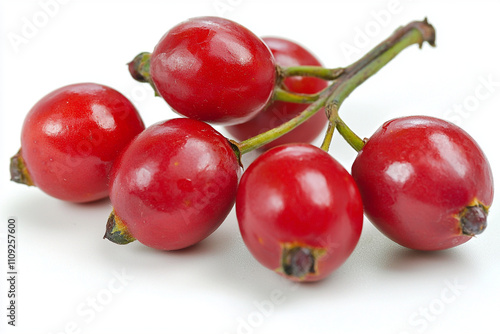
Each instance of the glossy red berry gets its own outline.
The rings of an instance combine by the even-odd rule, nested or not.
[[[113,162],[125,146],[144,129],[143,121],[135,108],[127,98],[117,91],[109,87],[93,83],[79,83],[60,88],[50,93],[37,102],[26,116],[21,133],[21,151],[11,159],[11,176],[13,181],[36,186],[53,197],[72,202],[88,202],[103,198],[108,196],[109,175]]]
[[[255,258],[266,267],[292,280],[301,281],[316,281],[324,278],[341,265],[353,251],[358,241],[362,230],[363,214],[361,198],[353,179],[343,167],[326,152],[309,144],[289,144],[276,147],[262,154],[250,165],[243,175],[238,190],[236,202],[236,212],[242,237],[246,245]]]
[[[237,23],[223,18],[213,17],[197,17],[181,23],[169,30],[160,40],[150,58],[150,74],[157,91],[176,112],[187,117],[208,122],[222,124],[234,124],[243,122],[254,116],[266,106],[273,94],[276,77],[276,71],[274,59],[270,51],[263,41],[246,28]]]
[[[294,103],[279,101],[275,101],[247,122],[231,126],[227,126],[226,129],[234,138],[241,141],[257,135],[280,125],[288,121],[304,110],[309,105],[305,104]],[[302,65],[321,66],[321,64],[317,58],[302,46],[292,41],[280,38],[270,37],[266,37],[262,39],[268,46],[272,52],[277,64],[282,67],[286,67]],[[283,144],[297,142],[309,143],[316,139],[323,130],[327,122],[327,118],[322,108],[302,126],[298,127],[263,147],[265,150]],[[315,94],[327,87],[327,82],[318,78],[310,77],[293,76],[285,79],[283,83],[284,88],[294,93],[309,94]]]
[[[163,250],[175,250],[190,246],[204,239],[217,229],[231,210],[235,200],[240,168],[238,159],[227,139],[206,123],[190,119],[174,119],[153,125],[148,128],[133,140],[116,163],[113,172],[110,197],[114,210],[108,222],[106,237],[119,244],[125,244],[135,239],[150,247]]]
[[[476,142],[464,131],[451,123],[435,118],[420,116],[398,118],[387,122],[374,133],[359,153],[352,167],[352,174],[358,185],[363,199],[365,212],[370,221],[392,240],[406,247],[421,250],[436,250],[445,249],[459,245],[467,241],[474,235],[481,233],[486,226],[486,217],[493,198],[493,184],[492,173],[488,161]]]

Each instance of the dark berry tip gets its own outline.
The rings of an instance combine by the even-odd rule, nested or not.
[[[21,184],[24,184],[29,186],[33,186],[34,184],[29,173],[27,169],[23,158],[21,148],[15,155],[11,157],[10,162],[10,171],[11,181]]]
[[[286,275],[295,277],[300,279],[304,277],[308,274],[315,274],[315,259],[313,254],[309,248],[301,247],[294,247],[292,248],[283,250],[282,259],[282,270]]]
[[[143,82],[149,82],[149,65],[150,53],[146,52],[142,52],[135,57],[131,62],[127,64],[129,71],[131,75],[136,81]]]
[[[488,212],[486,208],[482,205],[478,204],[479,205],[469,206],[464,209],[460,216],[460,220],[462,231],[464,235],[474,236],[482,233],[485,229],[487,225],[487,218]]]
[[[114,210],[113,210],[110,215],[107,221],[106,227],[106,231],[103,239],[107,239],[112,242],[117,244],[124,245],[129,243],[135,241],[135,238],[131,235],[126,226],[116,214]]]
[[[229,144],[231,148],[235,154],[238,161],[239,166],[243,168],[244,167],[241,161],[242,154],[237,142],[233,140],[228,140]]]
[[[137,71],[135,62],[133,61],[129,63],[127,63],[129,72],[134,80],[141,82],[147,82],[147,80],[142,74]]]

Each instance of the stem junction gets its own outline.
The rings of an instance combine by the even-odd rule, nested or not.
[[[357,61],[345,68],[329,69],[313,66],[297,66],[278,70],[283,77],[297,75],[313,76],[329,80],[333,80],[328,87],[319,94],[312,95],[278,92],[275,97],[292,102],[306,103],[310,101],[314,101],[301,113],[287,122],[275,128],[236,144],[242,155],[260,147],[278,138],[306,121],[324,106],[329,120],[329,125],[322,146],[323,150],[328,150],[335,128],[354,149],[360,151],[364,145],[364,141],[353,132],[339,117],[338,112],[341,105],[354,89],[376,73],[403,50],[413,44],[418,44],[420,49],[425,41],[431,46],[435,46],[435,29],[425,18],[423,21],[415,21],[398,29],[388,38],[379,44]]]

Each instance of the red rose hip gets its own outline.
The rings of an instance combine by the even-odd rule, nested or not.
[[[266,267],[294,281],[315,281],[323,279],[342,264],[351,254],[359,240],[362,228],[363,214],[361,198],[353,179],[343,167],[326,152],[309,144],[289,144],[276,147],[262,154],[250,165],[243,175],[238,190],[236,202],[236,212],[242,237],[246,245],[255,258]]]
[[[244,140],[276,127],[288,121],[307,108],[308,104],[294,103],[279,101],[275,101],[247,122],[226,127],[226,129],[236,140]],[[302,46],[294,42],[282,38],[270,37],[264,37],[263,40],[270,49],[276,61],[277,65],[284,67],[303,65],[322,66],[317,58]],[[316,139],[323,130],[327,122],[325,113],[322,109],[313,116],[302,125],[273,141],[263,146],[263,149],[269,149],[276,146],[288,143],[296,142],[309,143]],[[293,76],[285,79],[283,85],[286,90],[296,93],[305,94],[315,94],[327,87],[327,81],[318,78],[303,76]]]
[[[489,163],[478,145],[465,131],[451,123],[436,118],[420,116],[398,118],[387,122],[373,134],[359,153],[352,166],[352,174],[357,183],[364,202],[365,214],[375,226],[391,239],[406,247],[419,250],[441,250],[459,245],[485,230],[488,211],[493,199],[493,179]]]
[[[127,144],[144,129],[143,121],[135,108],[127,98],[117,91],[109,87],[93,83],[80,83],[62,87],[50,93],[37,102],[26,116],[21,133],[21,149],[11,160],[11,179],[16,182],[36,186],[49,195],[62,200],[76,202],[88,202],[108,197],[109,172],[115,159]]]
[[[206,123],[195,120],[182,118],[170,120],[152,125],[133,140],[116,163],[113,170],[110,198],[114,209],[108,221],[105,237],[118,244],[126,244],[136,239],[147,246],[162,250],[177,250],[193,245],[207,237],[218,228],[232,208],[235,198],[240,170],[239,161],[228,140]]]
[[[187,117],[207,122],[229,125],[243,122],[254,116],[266,106],[273,94],[276,77],[275,63],[271,52],[263,41],[246,28],[237,23],[223,18],[213,17],[199,17],[182,22],[168,31],[157,44],[150,58],[150,77],[157,91],[161,95],[174,111]]]

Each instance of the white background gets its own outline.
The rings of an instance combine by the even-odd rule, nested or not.
[[[257,263],[245,248],[238,231],[234,210],[215,233],[197,246],[178,252],[162,252],[150,249],[136,242],[127,246],[118,246],[102,239],[106,220],[111,208],[108,200],[84,205],[69,204],[49,197],[36,188],[30,188],[9,182],[8,166],[10,156],[17,152],[23,118],[38,99],[51,91],[67,84],[90,81],[112,86],[127,96],[140,111],[147,125],[174,116],[162,99],[153,97],[150,87],[131,80],[125,64],[141,51],[151,51],[161,36],[172,26],[190,17],[205,15],[220,15],[239,22],[260,36],[276,35],[296,40],[312,51],[328,67],[346,66],[393,32],[398,26],[427,17],[437,30],[437,48],[411,46],[351,95],[340,110],[345,121],[363,137],[367,137],[387,119],[402,115],[423,114],[451,119],[460,125],[476,139],[489,158],[496,180],[500,180],[500,163],[497,145],[500,107],[499,1],[314,1],[261,1],[239,0],[171,1],[28,1],[0,0],[0,126],[1,144],[0,167],[1,196],[0,301],[0,333],[222,333],[472,333],[492,333],[497,331],[500,306],[500,233],[499,210],[494,202],[485,233],[455,249],[431,253],[410,251],[386,239],[366,220],[358,247],[345,264],[330,277],[317,284],[296,284],[286,281]],[[6,221],[11,215],[18,219],[18,270],[17,327],[7,326]],[[356,153],[336,136],[331,153],[349,170]],[[23,38],[21,45],[14,43],[13,38]],[[26,27],[35,23],[35,30]]]

